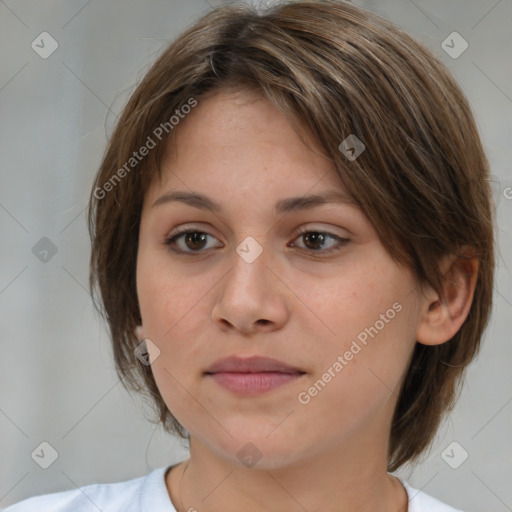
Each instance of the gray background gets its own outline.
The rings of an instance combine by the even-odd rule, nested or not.
[[[85,207],[89,189],[115,120],[130,93],[163,47],[186,27],[219,2],[200,0],[91,0],[52,1],[0,0],[0,303],[1,325],[0,391],[0,507],[32,495],[74,488],[91,483],[120,481],[146,474],[150,470],[187,458],[181,444],[144,419],[145,405],[127,394],[115,377],[107,332],[94,311],[87,290],[89,243],[85,220]],[[386,16],[432,49],[452,70],[472,104],[496,180],[495,192],[498,221],[499,249],[494,313],[478,360],[472,364],[458,406],[438,433],[435,445],[420,466],[399,472],[413,485],[457,507],[473,512],[512,510],[512,422],[511,349],[512,281],[510,272],[512,193],[511,153],[512,131],[512,74],[510,64],[512,4],[511,0],[465,1],[356,0],[356,4]],[[45,30],[59,43],[55,53],[43,60],[30,45]],[[48,469],[42,469],[30,455],[45,440],[60,454]],[[455,30],[469,43],[469,48],[455,60],[440,45]],[[441,456],[448,453],[452,466],[461,462],[465,450],[469,457],[455,470]]]

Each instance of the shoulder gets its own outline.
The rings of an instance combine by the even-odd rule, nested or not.
[[[86,485],[76,489],[35,496],[20,501],[2,510],[2,512],[94,512],[101,510],[112,512],[137,512],[151,510],[158,512],[175,512],[166,490],[164,479],[164,474],[168,467],[164,467],[153,471],[146,475],[122,482]]]
[[[403,484],[409,496],[409,512],[464,512],[454,508],[438,500],[419,490],[413,488],[406,482],[402,481]]]

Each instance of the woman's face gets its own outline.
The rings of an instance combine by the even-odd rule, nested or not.
[[[137,265],[137,288],[144,333],[160,351],[151,367],[159,390],[170,411],[197,441],[223,458],[242,464],[249,453],[261,468],[275,468],[321,454],[365,450],[385,452],[391,418],[401,382],[413,348],[420,315],[419,291],[411,273],[398,266],[384,249],[371,224],[359,208],[348,201],[327,198],[324,203],[305,199],[310,196],[344,195],[345,189],[329,160],[304,145],[284,117],[271,103],[248,92],[221,93],[205,98],[178,126],[175,152],[165,155],[161,183],[156,178],[146,195],[142,212]],[[211,374],[206,373],[216,361],[232,356],[240,358],[259,356],[276,359],[288,367],[255,367],[232,374],[233,367]],[[178,200],[164,195],[179,192]],[[194,199],[193,194],[204,196],[207,200]],[[188,235],[175,236],[182,231],[194,232]],[[340,143],[348,134],[340,134]]]

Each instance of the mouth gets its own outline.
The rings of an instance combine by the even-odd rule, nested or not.
[[[253,356],[248,358],[232,357],[222,359],[217,361],[204,372],[204,375],[232,393],[240,395],[255,395],[271,391],[303,376],[306,372],[275,359],[265,357]]]

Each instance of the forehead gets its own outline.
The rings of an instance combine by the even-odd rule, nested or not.
[[[324,155],[322,149],[305,127],[301,126],[300,136],[280,110],[262,95],[252,91],[241,90],[237,91],[219,91],[199,99],[197,107],[180,123],[167,148],[161,163],[161,180],[154,181],[148,192],[149,199],[164,191],[176,188],[229,193],[236,191],[240,194],[257,197],[261,201],[274,195],[297,195],[335,190],[346,193],[346,189],[331,160]]]

